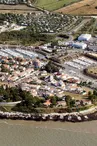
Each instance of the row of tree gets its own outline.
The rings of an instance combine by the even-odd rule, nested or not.
[[[97,103],[97,91],[95,89],[92,94],[91,90],[90,92],[89,90],[88,95],[89,100],[91,100],[93,104]]]
[[[53,35],[41,34],[37,32],[35,33],[33,29],[33,27],[26,27],[28,28],[18,31],[14,31],[6,32],[2,32],[0,36],[0,42],[7,42],[5,41],[9,42],[10,45],[10,42],[13,42],[17,44],[18,43],[22,44],[23,45],[30,45],[37,42],[42,42],[46,43],[53,39],[55,37]]]
[[[45,65],[45,70],[50,73],[58,72],[59,70],[58,66],[54,65],[55,64],[51,61],[50,60],[46,66]]]

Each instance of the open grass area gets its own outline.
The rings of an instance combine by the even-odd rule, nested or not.
[[[81,94],[78,94],[70,92],[65,92],[65,95],[70,95],[70,96],[75,98],[76,100],[80,100],[84,98],[85,98],[85,96]]]
[[[0,106],[0,110],[4,112],[11,112],[12,106]]]
[[[44,0],[37,0],[35,4],[40,7],[48,10],[55,10],[70,4],[76,2],[80,1],[78,0],[48,0],[50,1]]]
[[[88,87],[83,86],[83,88],[82,86],[83,90],[85,90],[87,94],[85,95],[75,93],[69,92],[65,92],[65,95],[70,95],[70,96],[75,98],[77,100],[85,99],[86,98],[87,100],[87,96],[89,91],[93,92],[93,89],[92,89]]]

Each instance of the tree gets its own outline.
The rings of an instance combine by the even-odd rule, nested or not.
[[[97,95],[97,91],[95,89],[93,92],[93,95]]]
[[[70,107],[70,103],[72,98],[70,97],[72,96],[67,95],[65,99],[66,102],[68,107]]]
[[[1,68],[1,72],[5,72],[10,73],[10,70],[5,67],[4,66],[2,63]]]
[[[56,40],[55,42],[54,40],[51,44],[52,49],[54,46],[58,46],[58,41]]]
[[[92,101],[93,104],[94,102],[94,105],[97,101],[97,91],[95,89],[92,94],[89,90],[88,95],[88,99]]]
[[[92,94],[92,92],[90,90],[88,93],[88,96],[91,96]]]
[[[92,84],[92,82],[88,82],[88,85],[91,86]]]
[[[65,100],[67,104],[68,108],[72,108],[75,104],[75,100],[72,100],[72,97],[68,95],[67,95],[65,99]]]
[[[55,106],[57,103],[57,97],[55,96],[51,97],[50,97],[52,105]]]
[[[59,68],[55,65],[54,65],[52,61],[49,61],[47,65],[45,66],[45,70],[50,73],[58,72],[59,70]]]

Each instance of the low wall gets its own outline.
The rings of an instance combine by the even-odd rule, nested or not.
[[[5,119],[20,120],[26,120],[41,121],[59,121],[66,122],[64,121],[71,122],[81,122],[88,121],[97,120],[97,110],[95,106],[94,108],[92,108],[88,110],[86,110],[82,112],[65,113],[54,113],[46,114],[32,113],[28,113],[12,112],[4,112],[0,111],[0,119]]]

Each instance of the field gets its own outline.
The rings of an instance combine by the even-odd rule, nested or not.
[[[47,0],[49,1],[45,0],[36,0],[35,5],[48,10],[56,10],[60,8],[75,2],[78,2],[80,0]]]
[[[59,12],[60,12],[68,14],[74,14],[77,15],[75,14],[80,15],[93,15],[91,14],[96,15],[97,15],[97,8],[94,7],[97,7],[97,0],[85,0],[81,1],[77,3],[75,3],[66,7],[62,8],[56,11]]]
[[[74,99],[79,100],[87,98],[87,95],[89,91],[93,92],[94,91],[90,88],[82,86],[84,87],[81,88],[84,88],[82,89],[86,91],[86,95],[78,94],[69,92],[65,92],[65,95],[71,95],[69,96],[76,98]]]

